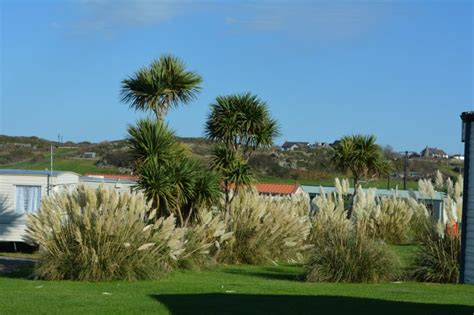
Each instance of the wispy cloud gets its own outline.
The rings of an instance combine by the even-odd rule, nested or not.
[[[87,34],[96,33],[109,35],[132,28],[156,26],[184,15],[198,14],[205,12],[212,12],[213,16],[221,16],[221,20],[225,27],[233,33],[258,32],[279,32],[306,36],[310,35],[330,39],[344,38],[365,32],[375,25],[381,18],[388,3],[369,2],[316,1],[312,2],[286,1],[240,2],[207,2],[180,0],[85,0],[80,3],[79,12],[75,20],[68,24],[52,22],[51,27],[57,29],[62,29],[69,33],[76,34]]]
[[[298,33],[302,35],[313,35],[328,39],[344,38],[365,32],[373,27],[382,19],[389,3],[365,2],[319,1],[309,2],[281,2],[273,1],[271,2],[244,4],[234,10],[234,14],[227,16],[224,21],[227,25],[235,30],[255,32],[285,32]]]
[[[189,13],[192,3],[187,1],[176,1],[166,0],[162,1],[144,0],[85,0],[80,3],[79,12],[76,18],[69,24],[63,27],[66,32],[76,35],[96,33],[102,34],[111,35],[117,32],[131,28],[155,26],[173,19],[181,15]]]

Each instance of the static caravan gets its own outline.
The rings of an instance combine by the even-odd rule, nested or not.
[[[461,237],[461,248],[460,271],[460,283],[474,284],[474,125],[474,112],[464,112],[461,116],[463,122],[462,137],[465,146],[464,163],[464,183],[463,206],[462,220]]]
[[[22,242],[26,226],[25,223],[26,214],[36,212],[39,208],[41,203],[41,199],[51,193],[60,191],[64,189],[72,189],[79,183],[79,175],[73,172],[53,171],[18,170],[16,169],[0,169],[0,242]]]
[[[376,195],[379,197],[395,197],[405,199],[412,198],[425,204],[433,219],[438,220],[443,220],[444,210],[443,205],[445,194],[441,192],[435,192],[433,196],[426,196],[417,191],[410,190],[376,189]],[[315,197],[321,194],[322,190],[325,193],[334,193],[337,189],[334,187],[327,187],[315,186],[303,185],[303,190],[307,192],[311,200]],[[353,194],[354,190],[352,187],[348,191],[349,196]],[[362,190],[367,191],[366,188]]]
[[[126,175],[104,174],[87,174],[79,178],[79,182],[84,185],[93,188],[97,188],[100,186],[120,192],[126,192],[131,193],[134,185],[136,185],[137,177]]]

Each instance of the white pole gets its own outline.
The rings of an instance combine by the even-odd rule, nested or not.
[[[50,181],[48,189],[48,196],[50,192],[53,184],[52,185],[53,173],[53,146],[51,143],[50,150]]]

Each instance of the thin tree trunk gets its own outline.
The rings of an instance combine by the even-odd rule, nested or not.
[[[185,227],[187,226],[192,215],[193,209],[192,205],[191,204],[189,211],[189,212],[185,221],[184,226]]]

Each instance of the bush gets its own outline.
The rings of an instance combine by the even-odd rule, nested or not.
[[[174,216],[160,218],[154,221],[155,211],[151,211],[143,196],[139,194],[120,193],[102,188],[94,189],[81,186],[77,190],[56,194],[43,200],[41,209],[38,213],[28,216],[27,229],[28,240],[40,246],[39,260],[35,271],[36,275],[44,279],[57,280],[65,279],[94,281],[119,279],[128,280],[158,278],[176,266],[180,257],[186,258],[206,253],[208,237],[195,242],[185,242],[185,234],[196,235],[183,228],[176,228]],[[216,239],[222,235],[222,229],[213,229]],[[187,243],[195,245],[187,247]]]
[[[397,260],[383,243],[371,239],[362,234],[358,233],[353,229],[343,229],[336,233],[325,233],[326,237],[316,240],[314,247],[307,263],[305,266],[306,280],[312,282],[319,282],[323,281],[332,282],[377,282],[389,280],[395,277],[396,274]],[[329,230],[335,230],[335,226],[328,227]]]
[[[382,242],[369,238],[360,225],[347,218],[345,207],[344,191],[347,191],[347,183],[342,184],[337,180],[336,185],[336,192],[332,194],[325,194],[324,191],[312,201],[316,212],[312,217],[312,228],[310,242],[315,245],[310,254],[308,261],[305,266],[306,277],[307,281],[352,282],[375,282],[388,280],[396,276],[397,260]]]
[[[285,261],[290,262],[302,260],[302,254],[310,247],[305,243],[312,226],[308,218],[309,208],[309,202],[306,196],[287,198],[262,197],[253,192],[246,192],[242,191],[233,201],[226,216],[227,228],[234,233],[227,243],[223,245],[218,255],[219,262],[231,263],[262,264],[277,261]]]
[[[459,231],[451,231],[445,234],[441,227],[431,222],[427,222],[424,227],[423,236],[420,240],[420,245],[414,259],[412,275],[414,279],[427,282],[452,283],[457,283],[459,280],[459,260],[461,247],[460,242],[460,235]]]

